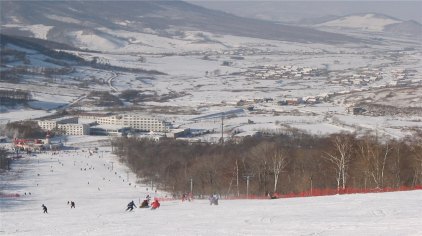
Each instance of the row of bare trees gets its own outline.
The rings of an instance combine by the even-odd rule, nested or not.
[[[359,137],[349,134],[335,134],[328,137],[320,137],[297,133],[282,136],[246,138],[240,143],[211,144],[207,143],[195,144],[169,139],[157,142],[145,139],[127,138],[119,138],[112,141],[114,152],[125,162],[143,179],[148,182],[153,181],[162,189],[170,192],[179,193],[190,191],[190,180],[193,184],[193,193],[198,194],[209,194],[215,192],[227,195],[237,195],[246,193],[262,195],[274,192],[281,193],[287,193],[308,191],[312,188],[328,188],[340,190],[348,188],[371,189],[379,189],[388,187],[413,186],[422,184],[422,135],[417,135],[413,137],[401,140],[386,140],[380,141],[377,137],[369,135]],[[249,178],[249,186],[245,186]]]

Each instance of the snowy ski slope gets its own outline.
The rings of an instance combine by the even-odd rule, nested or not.
[[[129,201],[134,200],[137,206],[147,193],[155,195],[150,186],[146,186],[136,183],[134,173],[127,172],[128,168],[118,162],[117,157],[111,154],[111,148],[90,137],[67,140],[66,145],[72,145],[80,149],[54,155],[47,153],[21,159],[14,164],[12,171],[1,173],[0,185],[2,194],[20,194],[20,197],[0,197],[0,235],[150,235],[300,235],[422,235],[422,191],[369,194],[362,194],[270,200],[221,200],[219,206],[210,206],[206,200],[196,200],[192,202],[170,201],[163,201],[160,208],[155,211],[137,208],[132,212],[124,212]],[[75,201],[77,207],[71,210],[66,201]],[[42,214],[41,204],[48,206],[48,214]],[[98,153],[88,154],[95,147],[99,147]],[[165,197],[166,193],[157,191],[156,196]]]

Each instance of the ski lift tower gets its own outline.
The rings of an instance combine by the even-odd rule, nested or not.
[[[223,111],[221,118],[221,144],[224,144],[224,138],[223,134],[224,128],[224,113]]]
[[[255,177],[251,174],[247,174],[242,177],[245,179],[246,179],[246,185],[247,183],[246,188],[246,197],[248,200],[249,196],[249,184],[250,178],[251,178]]]

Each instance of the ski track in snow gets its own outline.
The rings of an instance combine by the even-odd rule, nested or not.
[[[0,234],[11,235],[231,235],[422,235],[422,226],[420,220],[422,209],[422,191],[368,194],[343,195],[307,198],[298,198],[271,200],[221,200],[219,206],[210,206],[207,200],[197,200],[182,203],[180,200],[164,201],[158,210],[142,209],[137,208],[132,212],[125,212],[127,203],[133,200],[137,206],[147,193],[154,194],[150,187],[135,182],[135,174],[127,172],[128,168],[121,164],[116,156],[111,154],[111,148],[104,146],[93,138],[79,137],[77,142],[68,139],[67,145],[84,146],[76,151],[62,152],[56,156],[48,153],[23,158],[15,162],[12,171],[1,173],[0,187],[3,193],[18,193],[22,196],[18,198],[0,198]],[[75,201],[77,207],[71,210],[66,201]],[[97,146],[100,150],[91,156],[87,152]],[[48,214],[42,214],[41,204],[48,206]],[[157,197],[163,197],[167,194],[158,190]]]

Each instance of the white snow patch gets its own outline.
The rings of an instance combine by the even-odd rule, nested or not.
[[[75,37],[75,42],[78,46],[94,50],[99,50],[103,51],[114,50],[119,48],[125,45],[125,42],[121,40],[113,39],[104,35],[105,36],[101,36],[93,33],[87,33],[83,31],[75,31],[68,34],[74,37]]]
[[[63,22],[68,23],[81,24],[82,22],[76,19],[69,17],[54,15],[46,15],[47,18]]]
[[[17,28],[21,29],[19,30],[29,31],[34,34],[34,37],[37,38],[43,39],[47,39],[47,35],[51,28],[52,30],[53,26],[48,26],[40,24],[30,25],[24,25],[12,24],[8,24],[6,25],[2,25],[2,27]]]

